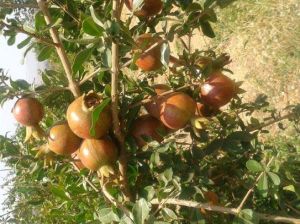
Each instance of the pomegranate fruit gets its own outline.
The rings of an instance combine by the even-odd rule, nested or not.
[[[153,45],[158,42],[162,40],[162,38],[160,37],[155,36],[155,37],[148,33],[147,34],[143,34],[139,36],[136,40],[136,48],[133,49],[141,54],[139,57],[135,62],[138,67],[144,71],[154,71],[160,69],[163,65],[161,61],[161,48],[162,44],[159,44],[150,50],[148,50],[145,54],[144,51],[145,51]]]
[[[74,158],[75,162],[74,162],[77,167],[77,168],[81,170],[85,168],[85,167],[81,161],[78,155],[79,151],[74,152],[71,156],[73,160]]]
[[[171,129],[176,130],[183,128],[185,126],[195,113],[196,107],[196,102],[188,95],[184,93],[179,92],[175,92],[175,93],[163,97],[162,101],[160,104],[160,119],[165,126]]]
[[[57,154],[62,155],[69,155],[75,152],[79,147],[81,143],[81,139],[76,135],[72,132],[69,126],[66,122],[63,123],[54,125],[49,131],[48,142],[49,149]]]
[[[236,94],[236,87],[235,82],[231,80],[231,79],[224,75],[219,71],[212,74],[201,87],[201,91],[200,96],[204,103],[214,108],[219,108],[222,106],[226,105]]]
[[[160,98],[161,99],[157,99],[144,105],[145,107],[145,108],[149,114],[158,119],[160,119],[159,105],[160,105],[162,99]],[[153,87],[157,95],[159,95],[171,89],[168,85],[164,84],[157,84],[153,86]]]
[[[95,136],[91,135],[90,130],[92,126],[92,113],[94,108],[101,103],[101,97],[93,92],[84,95],[74,100],[69,106],[67,110],[67,119],[69,126],[74,133],[81,138],[85,139],[96,138],[94,139],[100,138],[106,135],[111,126],[112,120],[110,111],[108,106],[100,113],[99,118],[95,126]]]
[[[25,126],[36,126],[42,119],[44,115],[44,109],[42,105],[37,99],[29,97],[23,97],[16,102],[12,110],[12,112],[17,122]]]
[[[139,17],[148,17],[153,16],[157,14],[161,11],[163,6],[163,2],[160,0],[144,0],[144,2],[142,3],[140,8],[134,12],[135,15]],[[125,0],[125,3],[128,9],[132,11],[134,7],[133,2],[135,1],[133,0]]]
[[[100,169],[103,166],[107,166],[111,165],[118,160],[118,151],[115,145],[111,140],[107,139],[85,139],[80,147],[78,155],[80,159],[84,166],[91,170],[95,171]]]
[[[131,133],[132,135],[135,139],[138,146],[141,147],[145,146],[148,143],[143,139],[145,138],[149,138],[156,141],[161,142],[163,139],[162,135],[168,132],[167,131],[167,130],[161,122],[155,118],[150,115],[143,115],[136,120],[133,125]]]

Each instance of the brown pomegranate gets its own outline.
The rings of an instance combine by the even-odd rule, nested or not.
[[[162,40],[162,38],[155,36],[155,37],[148,33],[147,34],[143,34],[139,36],[136,40],[136,48],[133,50],[141,54],[135,63],[141,69],[145,71],[154,71],[159,69],[162,67],[161,56],[161,48],[162,44],[158,44],[157,46],[150,50],[146,53],[143,52],[146,51],[146,50],[156,43]]]
[[[155,118],[150,115],[143,115],[136,120],[133,125],[131,133],[132,135],[135,139],[138,146],[141,147],[145,146],[148,143],[143,139],[145,138],[149,138],[156,141],[161,142],[163,139],[162,135],[167,133],[167,130],[161,122]]]
[[[75,162],[74,162],[77,167],[77,168],[81,170],[85,168],[85,167],[81,161],[78,155],[79,151],[74,152],[71,156],[73,160],[74,158]]]
[[[16,102],[12,110],[12,112],[17,122],[25,126],[36,126],[42,119],[44,115],[44,110],[42,105],[37,99],[29,97],[23,97]]]
[[[153,16],[157,14],[161,11],[163,6],[163,2],[160,0],[144,0],[144,1],[142,4],[140,9],[135,10],[134,14],[139,17],[148,17]],[[135,0],[125,0],[125,3],[128,9],[132,11],[134,7],[133,2]]]
[[[50,130],[49,132],[48,141],[49,149],[57,154],[62,155],[69,155],[75,152],[79,147],[81,143],[81,139],[72,132],[67,122],[62,122],[64,123],[54,125]]]
[[[236,87],[235,82],[231,80],[231,79],[224,75],[219,71],[212,74],[201,87],[201,92],[200,96],[204,103],[214,108],[219,108],[222,106],[226,105],[236,94]]]
[[[158,98],[159,99],[155,100],[152,102],[145,104],[145,108],[149,114],[158,119],[160,119],[159,105],[160,105],[162,99]],[[157,95],[159,95],[171,89],[168,85],[164,84],[157,84],[153,86],[153,87]]]
[[[92,113],[94,108],[101,103],[101,97],[93,92],[91,92],[78,98],[73,101],[69,106],[67,112],[67,119],[69,126],[74,133],[81,138],[85,139],[94,138],[96,139],[106,135],[111,126],[112,120],[110,111],[108,106],[100,113],[99,118],[95,126],[95,135],[93,135],[89,132],[92,126]]]
[[[103,165],[104,166],[110,165],[117,161],[118,157],[118,151],[115,145],[111,140],[107,139],[87,139],[85,140],[84,140],[79,150],[79,151],[78,155],[80,159],[84,166],[91,170],[95,171],[100,169]]]
[[[176,130],[183,128],[185,126],[195,113],[196,107],[196,102],[188,95],[184,93],[178,92],[173,93],[173,94],[163,97],[164,98],[160,104],[160,119],[164,125],[171,129]]]

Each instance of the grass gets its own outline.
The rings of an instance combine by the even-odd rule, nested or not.
[[[224,9],[218,10],[219,21],[215,26],[216,34],[217,38],[213,40],[210,44],[218,47],[220,51],[227,52],[231,54],[233,61],[230,67],[235,73],[235,78],[247,81],[243,87],[254,96],[258,93],[264,93],[269,96],[269,99],[272,105],[277,108],[282,108],[290,104],[300,102],[300,93],[299,89],[300,81],[300,2],[297,0],[238,0],[230,6]]]

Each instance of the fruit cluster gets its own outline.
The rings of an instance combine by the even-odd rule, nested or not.
[[[196,102],[189,94],[182,92],[172,91],[168,85],[163,84],[159,84],[152,86],[157,96],[152,97],[150,102],[144,105],[148,114],[138,117],[133,124],[129,133],[136,140],[136,144],[140,147],[146,146],[148,140],[154,140],[161,142],[166,134],[186,127],[190,120],[196,116],[205,117],[213,115],[219,111],[219,108],[228,103],[236,95],[236,84],[219,70],[213,72],[205,82],[199,89],[199,95],[202,103]],[[109,105],[104,108],[99,115],[96,122],[93,121],[93,110],[103,102],[101,96],[94,92],[90,92],[75,99],[68,107],[65,121],[55,124],[49,131],[47,138],[47,147],[53,152],[60,155],[72,155],[73,159],[80,160],[75,162],[79,168],[85,167],[95,171],[105,167],[112,167],[118,158],[118,148],[109,136],[109,131],[112,125],[112,118]],[[163,65],[161,61],[161,56],[162,38],[148,33],[138,36],[132,52],[140,54],[135,62],[138,67],[144,71],[154,71],[160,69]],[[21,124],[35,130],[41,130],[38,124],[42,119],[44,114],[44,110],[42,104],[37,99],[29,97],[23,97],[17,101],[13,109],[13,113],[17,121]],[[149,17],[155,15],[161,11],[163,4],[161,0],[145,0],[141,8],[135,8],[132,0],[128,0],[124,2],[128,8],[134,11],[134,14],[140,17]]]

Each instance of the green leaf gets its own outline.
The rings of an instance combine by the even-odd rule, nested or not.
[[[144,199],[142,198],[134,205],[133,210],[134,222],[137,224],[145,224],[147,219],[148,219],[150,211],[151,210],[149,206],[148,205],[147,201]]]
[[[82,68],[83,68],[84,61],[85,63],[91,56],[93,49],[94,48],[88,48],[84,50],[83,50],[76,55],[72,68],[73,69],[73,73],[75,74]]]
[[[204,4],[204,8],[206,9],[212,5],[216,0],[206,0]]]
[[[104,27],[104,26],[99,17],[95,12],[94,8],[92,7],[94,6],[90,6],[90,10],[92,18],[94,22],[95,23],[102,28]]]
[[[255,173],[260,172],[264,171],[263,170],[263,168],[261,164],[254,160],[249,160],[248,162],[247,160],[246,166],[248,170]]]
[[[120,222],[120,218],[118,216],[113,210],[112,208],[104,208],[97,212],[97,214],[98,218],[101,223],[107,223]]]
[[[170,47],[168,43],[163,43],[161,47],[161,61],[164,66],[167,67],[169,63],[170,53]]]
[[[58,187],[52,186],[51,188],[51,192],[56,196],[60,198],[65,200],[69,200],[70,199],[68,195],[64,190],[62,187]]]
[[[7,44],[10,46],[14,44],[16,39],[16,36],[14,35],[12,36],[10,36],[7,41]]]
[[[214,38],[215,36],[215,34],[209,22],[205,22],[204,21],[200,22],[200,24],[203,34],[211,38]]]
[[[20,49],[24,47],[30,43],[31,37],[29,37],[27,38],[21,42],[17,45],[17,48]]]
[[[92,36],[99,36],[97,37],[101,36],[104,30],[103,28],[97,25],[94,21],[92,17],[87,17],[89,18],[86,18],[83,22],[82,28],[84,32]]]
[[[90,130],[90,134],[93,136],[95,136],[96,132],[95,134],[95,126],[97,123],[97,122],[99,119],[102,112],[107,106],[111,101],[111,99],[109,98],[104,99],[93,111],[92,116],[92,125]]]
[[[233,222],[233,224],[257,224],[259,223],[259,219],[256,214],[255,214],[253,210],[249,209],[245,209],[241,211],[238,215],[239,216],[236,216]]]
[[[267,197],[268,193],[268,179],[266,174],[265,172],[261,178],[260,178],[258,182],[257,187],[260,193],[263,197]]]
[[[274,184],[275,185],[277,186],[280,185],[281,180],[280,182],[280,177],[276,174],[272,172],[269,172],[267,173],[269,177],[270,177]]]
[[[50,46],[45,46],[40,52],[37,59],[39,60],[37,61],[43,61],[48,59],[54,51],[54,49]]]
[[[176,216],[175,212],[168,208],[163,208],[162,211],[163,216],[167,219],[166,220],[172,221],[170,220],[176,220],[177,218],[177,214]]]

